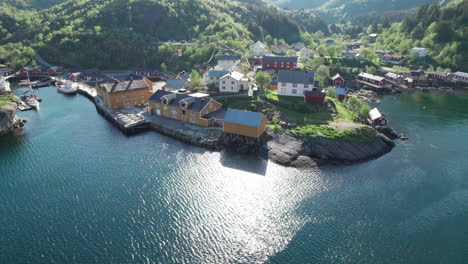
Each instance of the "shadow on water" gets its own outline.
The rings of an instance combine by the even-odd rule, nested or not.
[[[242,171],[256,174],[266,176],[267,169],[268,165],[268,161],[260,158],[254,154],[242,154],[226,151],[222,151],[220,157],[220,163],[225,167]]]

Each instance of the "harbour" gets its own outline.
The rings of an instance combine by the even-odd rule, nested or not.
[[[176,263],[197,261],[208,263],[264,262],[269,263],[334,263],[338,255],[344,262],[409,263],[464,263],[466,238],[460,230],[468,221],[466,193],[468,167],[464,161],[465,145],[456,140],[457,135],[468,132],[468,117],[465,110],[467,95],[430,94],[426,93],[385,97],[379,108],[389,113],[395,127],[410,136],[411,140],[399,142],[395,150],[379,159],[358,165],[326,168],[320,171],[304,171],[283,167],[255,157],[226,152],[213,152],[152,132],[126,135],[104,119],[84,96],[66,96],[51,88],[43,88],[36,92],[45,101],[40,112],[21,112],[19,117],[30,120],[23,134],[0,139],[0,203],[2,233],[0,241],[0,262],[10,263],[93,262],[107,263],[150,262]]]

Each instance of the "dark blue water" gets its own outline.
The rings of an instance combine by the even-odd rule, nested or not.
[[[393,126],[410,137],[409,141],[399,142],[395,150],[382,158],[355,166],[328,168],[321,171],[303,171],[279,166],[253,157],[206,151],[152,132],[127,137],[101,117],[87,99],[81,96],[69,97],[59,94],[52,88],[44,88],[37,93],[44,99],[40,112],[20,113],[21,117],[30,120],[24,134],[0,138],[0,263],[268,263],[468,263],[468,95],[463,93],[449,95],[429,93],[385,98],[379,107],[387,114]]]

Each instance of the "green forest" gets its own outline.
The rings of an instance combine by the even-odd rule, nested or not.
[[[411,63],[423,67],[441,67],[462,70],[467,70],[462,58],[467,58],[467,27],[468,1],[452,1],[446,6],[442,7],[437,4],[426,5],[412,11],[407,11],[410,15],[390,16],[368,17],[328,24],[321,17],[310,10],[280,9],[262,0],[176,0],[74,0],[70,1],[56,0],[8,0],[0,3],[0,57],[6,60],[8,65],[15,68],[30,64],[35,66],[34,49],[51,63],[71,67],[98,67],[108,69],[127,69],[131,67],[162,67],[172,71],[191,70],[193,65],[207,62],[217,55],[234,53],[244,56],[249,56],[248,47],[258,39],[270,45],[277,43],[291,44],[301,40],[319,54],[323,53],[325,39],[344,41],[354,38],[360,32],[381,34],[374,46],[395,51],[409,57]],[[415,45],[428,48],[430,56],[422,61],[412,57],[410,51]],[[194,41],[178,45],[159,45],[159,41]],[[183,56],[176,56],[180,48]],[[338,49],[326,51],[335,54]],[[334,62],[327,60],[333,66]]]

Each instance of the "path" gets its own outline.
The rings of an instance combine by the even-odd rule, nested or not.
[[[40,55],[37,51],[37,50],[34,49],[34,53],[35,59],[36,59],[38,63],[42,65],[51,68],[49,67],[53,67],[53,65],[49,63],[43,58]]]

